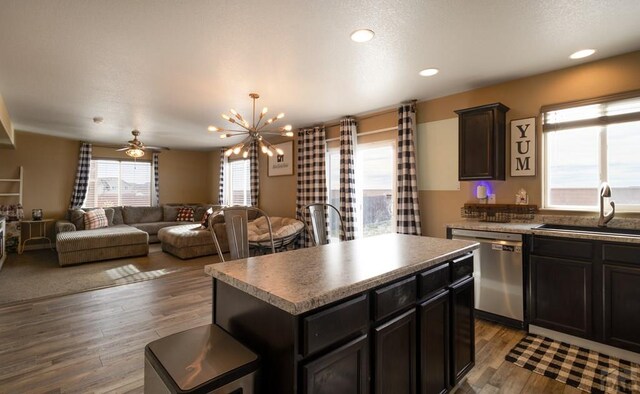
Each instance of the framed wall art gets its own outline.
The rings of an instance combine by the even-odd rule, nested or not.
[[[524,176],[536,176],[536,117],[512,120],[510,124],[511,140],[511,177]]]
[[[276,176],[293,175],[293,141],[289,141],[282,143],[278,144],[274,144],[275,147],[281,149],[283,152],[282,156],[276,153],[268,158],[269,167],[268,168],[268,176]]]

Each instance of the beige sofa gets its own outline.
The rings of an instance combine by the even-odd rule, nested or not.
[[[128,206],[108,208],[105,211],[109,220],[109,226],[105,228],[88,230],[84,230],[84,210],[69,210],[66,220],[61,220],[56,223],[56,246],[58,253],[58,258],[60,266],[103,260],[144,255],[148,254],[148,243],[159,242],[158,233],[162,228],[185,225],[186,222],[180,222],[176,221],[179,205],[167,205],[159,207],[132,207]],[[218,205],[194,205],[194,222],[187,225],[197,228],[209,206],[217,209]]]

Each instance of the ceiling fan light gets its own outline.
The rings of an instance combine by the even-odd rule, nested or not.
[[[138,148],[131,148],[125,151],[125,153],[130,157],[134,158],[138,158],[143,157],[145,153],[142,149]]]

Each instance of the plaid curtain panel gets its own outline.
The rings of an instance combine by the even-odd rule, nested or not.
[[[324,127],[313,127],[315,128],[301,129],[298,130],[297,166],[297,194],[296,198],[297,214],[297,219],[306,223],[308,218],[304,217],[307,214],[302,212],[302,208],[306,205],[312,203],[325,203],[327,200],[327,194],[325,164],[326,136]],[[303,231],[303,236],[298,238],[298,246],[303,247],[311,246],[312,242],[307,233]]]
[[[250,170],[250,196],[251,198],[250,205],[256,207],[258,206],[259,198],[259,159],[258,144],[256,140],[253,140],[250,144],[249,150]]]
[[[415,103],[401,105],[398,110],[397,168],[397,233],[402,234],[421,235],[421,227],[419,210],[415,152],[414,138],[415,116]]]
[[[354,156],[356,136],[356,121],[351,118],[345,118],[340,121],[340,213],[343,219],[345,229],[344,240],[353,240],[355,236],[356,226],[356,201]]]
[[[224,202],[224,182],[225,178],[224,177],[225,167],[227,160],[225,154],[224,154],[227,148],[222,148],[220,151],[219,183],[218,202],[219,205],[225,205]]]
[[[88,186],[90,167],[90,163],[92,155],[92,145],[88,143],[83,142],[80,148],[79,160],[76,175],[75,181],[69,208],[72,209],[76,209],[81,207],[86,197]]]
[[[152,161],[154,181],[154,186],[155,190],[154,197],[152,203],[153,206],[160,206],[159,199],[159,154],[155,151],[152,156]]]

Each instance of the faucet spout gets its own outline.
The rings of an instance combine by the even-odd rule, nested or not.
[[[600,188],[600,194],[599,203],[600,211],[598,225],[600,227],[606,227],[608,223],[614,218],[615,214],[615,203],[612,201],[610,201],[610,205],[613,210],[607,214],[604,213],[604,198],[611,198],[611,189],[609,185],[605,182],[603,182]]]

